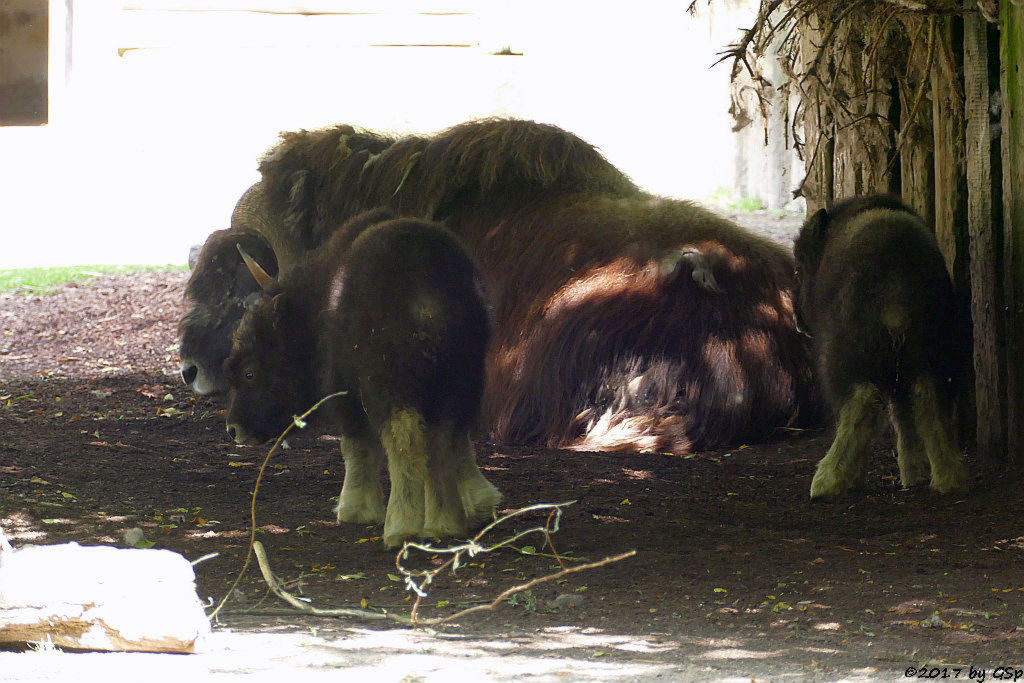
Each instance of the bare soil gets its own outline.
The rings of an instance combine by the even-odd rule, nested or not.
[[[479,441],[476,452],[486,476],[504,492],[504,512],[537,503],[570,501],[553,546],[568,567],[634,549],[636,557],[540,585],[489,612],[478,613],[434,632],[375,622],[275,613],[288,606],[271,596],[253,566],[219,617],[208,655],[245,651],[245,659],[201,660],[203,672],[317,674],[343,668],[389,680],[449,680],[453,672],[486,679],[583,680],[723,679],[894,680],[925,666],[925,676],[967,679],[971,666],[993,678],[1002,664],[1024,669],[1023,478],[968,456],[975,484],[967,496],[941,497],[924,490],[900,491],[891,441],[876,443],[867,490],[835,501],[811,504],[807,495],[815,464],[830,444],[829,429],[780,435],[777,441],[691,455],[577,452],[519,448]],[[67,542],[123,545],[123,530],[141,526],[147,539],[191,558],[220,553],[196,567],[199,594],[220,601],[242,568],[248,545],[251,491],[268,448],[237,446],[227,439],[220,400],[192,396],[177,378],[176,333],[186,272],[149,272],[102,277],[49,296],[0,295],[0,525],[14,544]],[[408,614],[412,597],[396,579],[396,553],[380,546],[378,527],[335,524],[331,509],[343,475],[336,437],[310,428],[289,438],[291,448],[274,454],[258,494],[256,523],[277,575],[320,607],[354,607]],[[438,576],[420,610],[421,617],[441,616],[493,598],[506,588],[558,571],[558,559],[537,535]],[[68,672],[61,659],[0,653],[0,676],[29,681]],[[544,514],[513,522],[495,538],[544,521]],[[183,667],[180,657],[158,667]],[[422,554],[421,564],[441,561]]]

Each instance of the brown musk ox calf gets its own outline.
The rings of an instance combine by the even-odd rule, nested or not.
[[[461,124],[432,136],[387,137],[346,126],[287,133],[259,162],[268,221],[289,232],[297,243],[314,244],[327,238],[338,224],[366,209],[385,204],[405,215],[443,221],[479,263],[497,314],[495,336],[488,355],[482,424],[499,441],[596,450],[689,451],[764,439],[784,428],[815,420],[819,411],[806,341],[796,331],[793,318],[793,262],[787,250],[692,203],[653,196],[640,190],[590,144],[557,127],[528,121],[494,119]]]
[[[837,416],[836,438],[818,466],[809,492],[812,498],[837,495],[862,482],[866,473],[868,445],[884,423],[885,406],[897,435],[897,454],[902,486],[909,487],[930,479],[931,488],[943,494],[960,490],[967,485],[967,472],[952,437],[952,410],[964,361],[952,284],[936,241],[922,220],[900,201],[883,195],[848,199],[807,219],[794,245],[798,271],[798,320],[814,339],[821,389]]]
[[[325,243],[308,265],[294,269],[277,280],[266,275],[252,259],[245,257],[265,292],[263,300],[245,313],[234,335],[234,344],[224,366],[229,387],[228,432],[239,443],[261,442],[281,432],[291,419],[327,393],[348,392],[325,407],[341,431],[345,476],[336,511],[338,522],[384,523],[383,542],[390,547],[414,537],[466,536],[469,526],[491,515],[501,495],[479,472],[469,434],[479,410],[490,321],[479,275],[471,258],[444,228],[418,219],[384,219],[391,214],[377,212],[356,219]],[[379,471],[386,457],[392,489],[385,513]]]

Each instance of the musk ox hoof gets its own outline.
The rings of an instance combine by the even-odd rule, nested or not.
[[[493,519],[495,509],[502,497],[500,491],[484,478],[481,477],[462,482],[458,486],[459,492],[465,512],[466,517],[472,527],[481,523]]]
[[[347,500],[345,504],[339,502],[334,509],[338,523],[346,523],[377,524],[383,522],[385,518],[385,509],[379,501],[370,500],[357,504]]]
[[[940,494],[954,494],[966,492],[969,488],[969,480],[966,469],[960,462],[957,467],[941,474],[933,474],[930,485],[930,489]]]
[[[390,548],[396,548],[400,546],[407,540],[418,540],[423,534],[418,530],[389,530],[386,528],[382,537],[382,541],[385,547]]]
[[[834,497],[838,496],[846,492],[849,486],[837,480],[834,472],[829,468],[821,468],[820,465],[812,480],[810,495],[811,499],[818,499]]]
[[[449,538],[461,538],[463,539],[468,537],[468,528],[465,524],[461,524],[452,520],[447,521],[433,520],[426,525],[422,535],[426,538],[434,538],[438,539]]]

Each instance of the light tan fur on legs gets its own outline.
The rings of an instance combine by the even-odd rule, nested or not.
[[[951,411],[942,409],[942,400],[939,396],[933,378],[923,377],[916,381],[912,391],[911,403],[915,423],[931,465],[931,479],[930,488],[940,493],[949,493],[966,489],[968,482],[967,470],[955,446],[951,435],[952,423]]]
[[[811,486],[810,498],[840,495],[864,478],[867,465],[867,448],[882,424],[881,397],[876,386],[869,384],[857,384],[840,409],[836,435],[828,452],[818,464]]]
[[[890,418],[897,435],[897,457],[902,487],[907,488],[923,483],[929,479],[930,467],[924,444],[919,435],[910,403],[894,403],[890,404]]]
[[[393,411],[385,421],[380,430],[381,442],[387,456],[391,490],[386,512],[383,539],[384,544],[389,547],[400,545],[404,540],[421,536],[424,530],[425,508],[425,489],[428,466],[428,440],[422,416],[415,410],[404,409]]]
[[[341,440],[341,450],[345,466],[344,482],[335,510],[337,522],[378,523],[385,520],[385,511],[380,476],[380,471],[384,456],[381,444],[374,438],[352,438],[343,436]]]
[[[476,454],[468,434],[450,430],[439,430],[436,436],[436,447],[450,452],[455,464],[455,478],[459,497],[467,520],[471,526],[493,518],[494,511],[502,496],[500,492],[488,481],[482,475],[477,465]]]
[[[466,537],[468,530],[466,515],[459,497],[458,485],[459,463],[455,453],[448,446],[445,439],[434,429],[428,436],[429,452],[426,487],[424,535],[431,537]]]

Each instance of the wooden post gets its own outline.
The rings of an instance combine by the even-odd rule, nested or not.
[[[905,143],[900,151],[901,198],[923,218],[928,226],[934,231],[935,219],[935,172],[932,107],[925,101],[918,109],[915,119],[910,125]],[[910,55],[906,68],[906,88],[899,92],[900,102],[900,120],[893,123],[901,129],[907,126],[915,98],[922,81],[929,76],[926,50],[922,48]],[[909,36],[916,32],[925,18],[909,15],[903,19],[904,40],[909,40]]]
[[[6,0],[0,4],[0,125],[37,125],[47,123],[48,0]]]
[[[1004,302],[1006,313],[1007,430],[1008,460],[1015,464],[1024,463],[1024,8],[1017,0],[1002,0],[1000,6],[1000,85],[1002,101],[1002,157],[1004,236]]]
[[[969,287],[967,216],[967,198],[964,131],[965,127],[963,82],[960,73],[958,54],[953,45],[953,22],[960,19],[932,17],[931,21],[936,22],[934,37],[936,42],[934,60],[931,71],[931,81],[935,174],[935,234],[946,260],[948,269],[958,292],[967,292]]]
[[[804,142],[804,162],[806,166],[806,176],[803,186],[802,193],[806,201],[806,214],[810,215],[833,202],[834,172],[834,141],[832,137],[832,118],[827,106],[815,95],[818,87],[804,94],[803,120]],[[822,37],[819,18],[812,13],[805,19],[800,28],[801,74],[805,74],[817,55],[816,45],[820,44]]]
[[[998,271],[997,237],[1001,230],[993,224],[991,151],[989,123],[989,96],[987,22],[976,12],[964,16],[964,66],[966,117],[966,149],[968,196],[968,224],[970,240],[971,317],[973,321],[977,453],[980,459],[1003,461],[1006,456],[1005,425],[1005,406],[1004,345],[1001,309],[1001,275]]]

